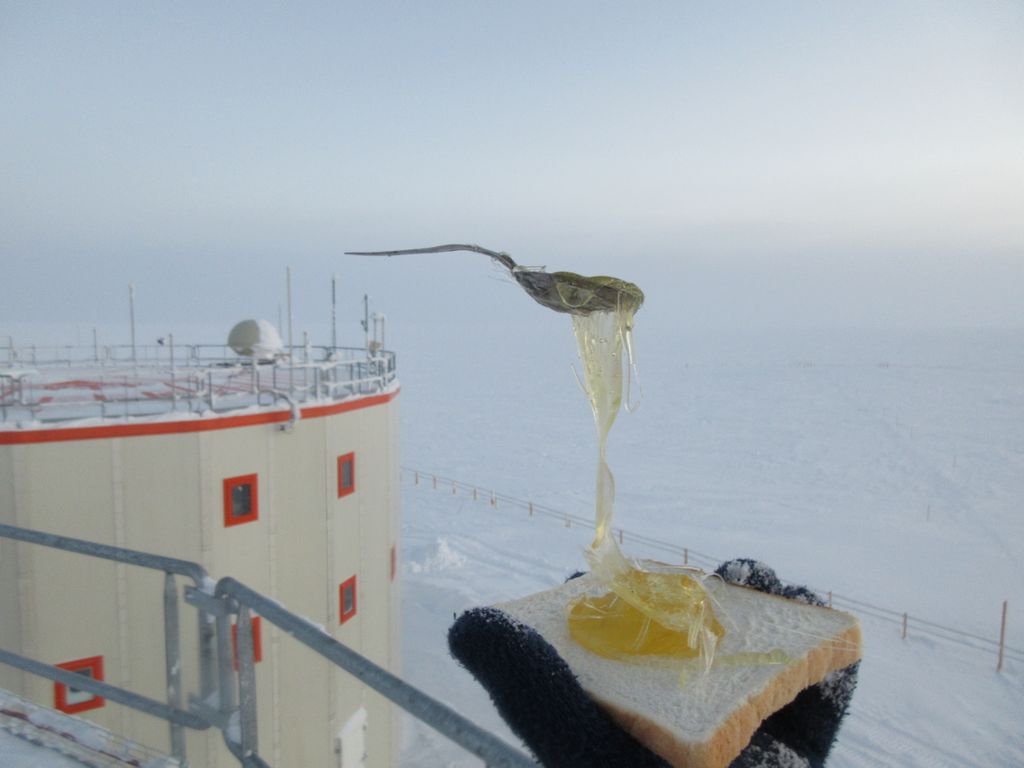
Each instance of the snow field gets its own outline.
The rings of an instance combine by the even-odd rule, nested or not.
[[[1019,332],[950,332],[931,334],[814,334],[680,339],[669,333],[646,333],[637,331],[643,400],[636,414],[621,414],[609,440],[609,461],[617,482],[616,526],[722,557],[753,557],[769,563],[785,581],[804,583],[996,640],[1002,600],[1010,600],[1007,645],[1024,648],[1024,581],[1019,566],[1024,548],[1024,336]],[[569,369],[573,348],[553,333],[488,338],[499,331],[482,327],[457,355],[441,349],[425,333],[402,359],[403,463],[586,517],[591,516],[596,439],[589,411]],[[445,634],[455,612],[548,588],[582,566],[590,531],[463,497],[406,481],[403,488],[404,676],[499,733],[509,734],[482,691],[447,655]],[[912,632],[901,640],[899,626],[862,613],[866,649],[859,688],[830,766],[1007,766],[1024,764],[1022,664],[1011,658],[997,675],[994,655]],[[416,725],[404,733],[405,765],[475,765],[473,758]],[[665,557],[633,548],[627,536],[627,554]]]

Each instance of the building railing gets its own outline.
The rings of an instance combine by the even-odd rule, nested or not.
[[[0,422],[57,422],[86,418],[148,417],[179,412],[186,414],[223,413],[254,406],[295,405],[331,402],[353,396],[370,395],[387,390],[396,381],[396,356],[391,350],[304,345],[286,349],[271,361],[240,357],[225,345],[175,345],[173,339],[162,345],[130,345],[29,347],[0,346]]]
[[[334,639],[322,629],[233,578],[226,577],[215,583],[198,563],[2,524],[0,537],[164,572],[165,576],[163,592],[167,701],[161,701],[0,648],[0,663],[65,684],[169,722],[171,753],[183,765],[187,765],[184,729],[219,728],[227,746],[244,768],[269,768],[258,752],[257,705],[251,615],[254,611],[298,641],[484,761],[489,766],[528,768],[537,764],[493,734]],[[187,708],[182,708],[182,665],[176,575],[189,578],[193,585],[185,588],[185,601],[199,610],[199,693],[189,697]],[[237,671],[231,635],[232,617],[237,616]]]

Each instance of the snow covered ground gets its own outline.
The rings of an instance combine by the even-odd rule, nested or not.
[[[609,458],[618,485],[615,525],[722,558],[753,557],[771,564],[782,578],[911,615],[910,634],[902,640],[899,620],[861,612],[866,649],[859,687],[830,766],[1015,766],[1024,764],[1024,665],[1018,652],[997,674],[995,654],[914,630],[915,617],[997,640],[1003,600],[1009,600],[1008,646],[1024,648],[1024,342],[1021,331],[859,332],[682,335],[667,329],[645,329],[641,312],[637,332],[643,400],[636,413],[621,415],[610,437]],[[403,465],[591,517],[596,437],[589,410],[569,368],[576,358],[567,319],[545,315],[516,332],[503,327],[404,329],[394,345],[400,352]],[[514,741],[483,692],[447,655],[444,635],[456,612],[554,586],[579,567],[591,532],[471,495],[403,473],[403,676]],[[420,725],[408,723],[403,739],[403,764],[410,766],[466,766],[480,763]],[[665,557],[628,541],[627,554]]]

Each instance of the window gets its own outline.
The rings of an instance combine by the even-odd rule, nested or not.
[[[224,479],[223,483],[224,505],[224,524],[227,527],[258,520],[258,481],[256,473]]]
[[[54,682],[54,696],[55,708],[66,713],[75,713],[100,708],[105,705],[105,699],[89,692],[78,689],[71,685]],[[102,681],[104,677],[102,656],[96,656],[58,664],[58,667],[75,672],[89,678]]]
[[[354,575],[340,585],[339,592],[339,624],[343,624],[357,614],[357,581]]]
[[[253,616],[251,619],[252,643],[253,647],[253,660],[255,664],[262,660],[261,619],[257,616]],[[237,670],[239,665],[238,646],[238,627],[235,623],[231,628],[232,648],[234,668]]]
[[[337,480],[338,490],[337,494],[339,498],[352,494],[355,490],[355,453],[349,453],[338,457],[337,464]]]

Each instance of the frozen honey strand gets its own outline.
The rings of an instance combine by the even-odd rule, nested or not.
[[[657,655],[684,658],[700,657],[709,665],[724,630],[714,615],[711,602],[699,579],[685,572],[657,573],[642,570],[625,558],[609,534],[614,513],[615,480],[607,463],[607,439],[623,402],[623,383],[633,371],[632,322],[637,306],[630,302],[620,302],[615,310],[573,316],[573,326],[584,374],[581,383],[591,405],[598,434],[595,538],[587,555],[594,573],[608,592],[599,596],[585,596],[570,606],[568,620],[571,635],[584,647],[605,657],[618,658],[640,655]]]

